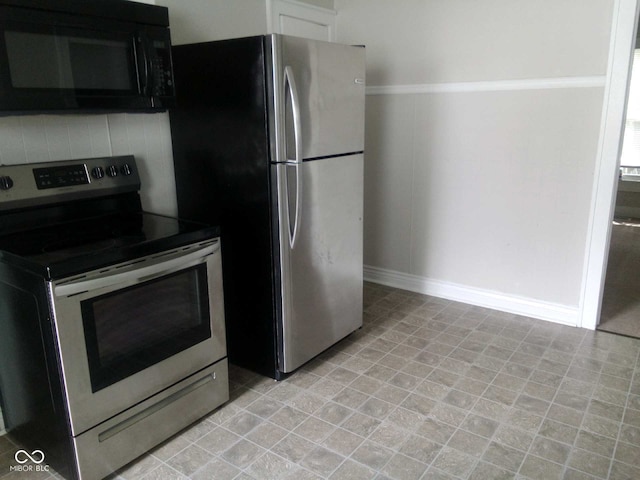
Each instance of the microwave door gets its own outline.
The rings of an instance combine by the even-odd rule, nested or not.
[[[150,97],[141,95],[140,72],[148,70],[141,62],[147,57],[137,51],[133,33],[96,31],[71,28],[44,28],[31,24],[15,24],[4,28],[4,37],[1,42],[5,59],[3,70],[0,75],[2,94],[0,98],[0,110],[44,110],[125,107],[147,108],[151,106]]]

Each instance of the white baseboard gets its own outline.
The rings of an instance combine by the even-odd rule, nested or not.
[[[501,293],[427,278],[405,273],[369,266],[364,266],[364,280],[371,282],[455,301],[548,321],[571,326],[577,326],[579,317],[578,308],[509,295]]]

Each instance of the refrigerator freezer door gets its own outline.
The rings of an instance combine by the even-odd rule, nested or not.
[[[280,223],[280,242],[282,269],[282,322],[279,334],[279,370],[285,373],[291,372],[341,339],[362,326],[362,299],[363,277],[362,261],[363,173],[363,155],[359,154],[305,162],[298,165],[277,164],[272,167],[277,180]],[[296,172],[298,168],[303,186],[300,199],[297,238],[291,247],[291,224],[296,206]]]
[[[274,68],[279,69],[276,75],[276,88],[281,93],[275,98],[282,98],[284,111],[284,132],[286,147],[285,158],[280,157],[279,161],[291,160],[295,158],[294,125],[292,110],[290,89],[292,77],[296,87],[299,106],[299,123],[301,127],[299,148],[303,159],[307,159],[360,152],[364,149],[365,48],[357,47],[287,36],[274,35],[276,63]],[[289,80],[284,77],[287,71]]]

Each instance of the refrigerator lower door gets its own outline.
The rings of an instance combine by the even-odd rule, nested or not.
[[[363,154],[358,154],[305,162],[298,165],[277,164],[272,166],[276,174],[278,212],[280,223],[279,240],[281,272],[281,321],[279,327],[279,370],[284,373],[293,371],[349,334],[362,326],[363,252],[362,220],[363,216]],[[293,222],[298,221],[295,239]]]

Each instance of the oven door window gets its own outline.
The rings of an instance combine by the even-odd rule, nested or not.
[[[81,306],[92,390],[96,392],[116,382],[157,363],[211,337],[210,316],[206,268],[203,264],[176,273],[107,294],[82,301]]]

